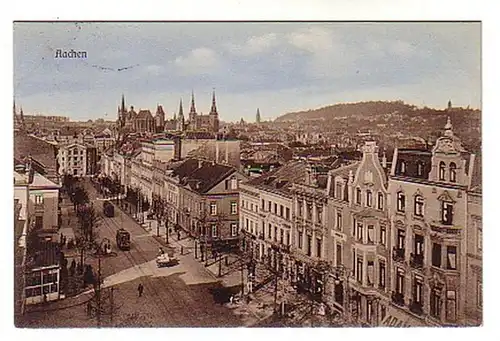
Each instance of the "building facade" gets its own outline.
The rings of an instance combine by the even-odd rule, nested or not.
[[[475,229],[469,227],[469,192],[474,165],[475,155],[468,153],[462,146],[460,139],[454,135],[449,118],[443,136],[438,139],[432,151],[417,149],[395,149],[389,183],[389,190],[392,202],[389,211],[392,232],[390,237],[393,243],[390,271],[391,285],[391,316],[408,324],[421,323],[450,326],[466,324],[468,319],[466,315],[467,279],[467,261],[468,247],[467,232]],[[473,214],[470,219],[474,221],[473,217],[479,215]]]
[[[78,177],[82,177],[87,175],[87,147],[82,144],[75,143],[67,145],[60,145],[57,155],[57,159],[59,166],[59,174],[62,175],[67,174]]]

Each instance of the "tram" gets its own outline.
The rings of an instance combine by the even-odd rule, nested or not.
[[[117,245],[120,250],[130,250],[130,233],[125,230],[126,229],[121,228],[117,230],[116,235],[116,241]]]

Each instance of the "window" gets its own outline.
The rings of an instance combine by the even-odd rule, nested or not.
[[[357,258],[356,276],[357,281],[361,283],[362,283],[363,279],[363,259],[359,257],[360,258]]]
[[[280,229],[280,243],[283,244],[284,242],[284,230],[282,229]]]
[[[442,223],[446,225],[452,225],[453,223],[453,204],[449,202],[442,202]]]
[[[255,204],[251,203],[250,208],[251,211],[254,211],[254,205]]]
[[[367,189],[366,196],[366,206],[371,207],[372,207],[372,192],[368,190]]]
[[[353,233],[351,233],[354,238],[356,235],[356,227],[357,223],[356,219],[353,219],[353,223],[351,231]]]
[[[372,285],[375,283],[374,280],[374,262],[372,261],[368,261],[367,264],[367,277],[368,285]]]
[[[340,231],[342,231],[342,214],[338,212],[337,211],[336,222],[336,229]]]
[[[361,204],[361,189],[357,188],[356,191],[356,202],[357,204]]]
[[[452,162],[449,167],[450,175],[450,182],[456,182],[456,164]]]
[[[246,218],[245,225],[247,231],[249,231],[249,222],[248,218]]]
[[[35,229],[42,229],[43,227],[43,216],[36,216],[35,219]]]
[[[335,198],[339,199],[343,199],[342,183],[338,182],[336,183],[335,192]]]
[[[235,237],[236,235],[237,237],[238,231],[238,227],[236,223],[231,223],[231,236]]]
[[[374,233],[374,225],[368,225],[367,229],[368,231],[368,243],[373,244],[375,240]]]
[[[416,197],[415,195],[414,210],[414,214],[417,216],[421,217],[423,216],[423,212],[424,200],[422,196],[421,195],[417,195]]]
[[[231,181],[231,189],[233,190],[238,189],[238,180],[236,178],[232,178]]]
[[[316,213],[317,217],[316,221],[321,224],[322,222],[323,209],[322,206],[317,206],[316,209]]]
[[[319,258],[323,257],[322,256],[322,240],[321,238],[317,238],[316,241],[316,256]]]
[[[401,229],[398,229],[397,232],[397,248],[400,249],[404,249],[405,247],[405,231]]]
[[[336,266],[340,266],[342,263],[342,245],[339,243],[337,243],[336,246]]]
[[[397,211],[400,212],[404,212],[405,210],[405,196],[403,192],[398,192],[397,195]]]
[[[439,180],[445,180],[446,165],[445,164],[442,160],[439,164]]]
[[[306,207],[306,214],[307,220],[312,220],[312,205],[309,205],[309,203]]]
[[[282,205],[280,205],[280,216],[283,217],[284,215],[284,206]]]
[[[225,190],[228,190],[230,186],[229,182],[230,181],[226,179],[225,182]]]
[[[405,174],[406,172],[406,163],[403,161],[401,161],[400,164],[400,172],[401,174]]]
[[[288,221],[290,218],[290,208],[288,207],[286,207],[285,212],[285,217]]]
[[[403,270],[399,268],[397,269],[396,278],[396,292],[399,294],[403,294],[404,296],[404,270]]]
[[[261,201],[261,208],[264,212],[265,208],[265,201],[263,198]]]
[[[458,269],[457,268],[457,257],[456,252],[457,254],[456,246],[447,246],[447,269],[454,270]]]
[[[440,319],[441,315],[441,290],[434,288],[433,288],[431,293],[430,302],[430,312],[431,316],[435,318]]]
[[[380,244],[381,244],[385,246],[386,244],[386,226],[380,226],[380,241],[379,239]]]
[[[274,203],[274,214],[278,215],[277,214],[278,212],[278,208],[277,203]]]
[[[230,210],[231,214],[235,214],[239,213],[237,211],[237,202],[231,202],[230,205]]]
[[[300,232],[298,234],[298,245],[299,249],[302,249],[303,247],[303,234],[304,233]]]
[[[432,248],[432,265],[439,268],[440,266],[441,268],[441,244],[435,243],[433,243]]]
[[[482,227],[481,227],[479,222],[477,221],[473,224],[477,226],[477,248],[478,252],[481,252],[482,250],[482,244],[483,238],[482,231]]]
[[[216,215],[217,213],[217,206],[215,202],[211,202],[210,205],[210,215]]]
[[[286,245],[290,245],[290,233],[288,232],[286,232]]]
[[[307,235],[307,255],[310,256],[312,255],[312,237],[309,235]]]
[[[479,281],[477,283],[477,306],[481,308],[482,306],[482,299],[483,295],[482,290],[482,283],[483,282]]]
[[[278,235],[278,227],[276,226],[274,226],[274,241],[277,241]]]
[[[418,304],[422,304],[422,298],[423,284],[423,280],[421,277],[417,276],[416,275],[414,279],[413,292],[413,302]]]
[[[73,160],[75,163],[78,159],[79,158],[75,156],[74,158],[73,156]]]
[[[357,239],[361,241],[363,240],[363,223],[358,223],[357,226]]]
[[[268,211],[271,212],[271,209],[272,205],[271,201],[268,201]]]
[[[383,200],[383,195],[382,193],[378,193],[378,198],[377,202],[378,200],[377,206],[379,210],[383,210],[384,204],[383,205],[384,198]]]
[[[415,236],[414,234],[414,251],[416,255],[423,255],[424,247],[424,237],[421,235],[416,234]]]
[[[303,203],[300,201],[298,201],[298,216],[301,217],[303,216]]]
[[[418,163],[417,161],[417,176],[422,176],[423,174],[423,164],[420,160]]]
[[[38,205],[43,204],[43,196],[41,195],[35,195],[35,205],[36,203]]]
[[[217,237],[217,226],[216,224],[212,224],[212,237]]]
[[[379,263],[379,287],[385,289],[386,281],[386,266],[385,261],[380,260]]]
[[[268,224],[268,238],[271,239],[272,237],[272,228],[271,224]]]
[[[449,321],[455,321],[456,319],[456,292],[450,290],[446,292],[446,319]]]

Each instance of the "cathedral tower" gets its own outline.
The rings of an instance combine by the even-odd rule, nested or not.
[[[177,121],[176,130],[179,131],[184,131],[185,123],[185,121],[183,113],[182,99],[180,99],[179,114],[178,112]]]

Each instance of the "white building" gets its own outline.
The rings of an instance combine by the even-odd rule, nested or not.
[[[57,157],[58,162],[59,166],[59,175],[69,174],[73,176],[82,177],[86,175],[87,171],[87,149],[85,145],[77,143],[72,143],[72,144],[60,146]]]

